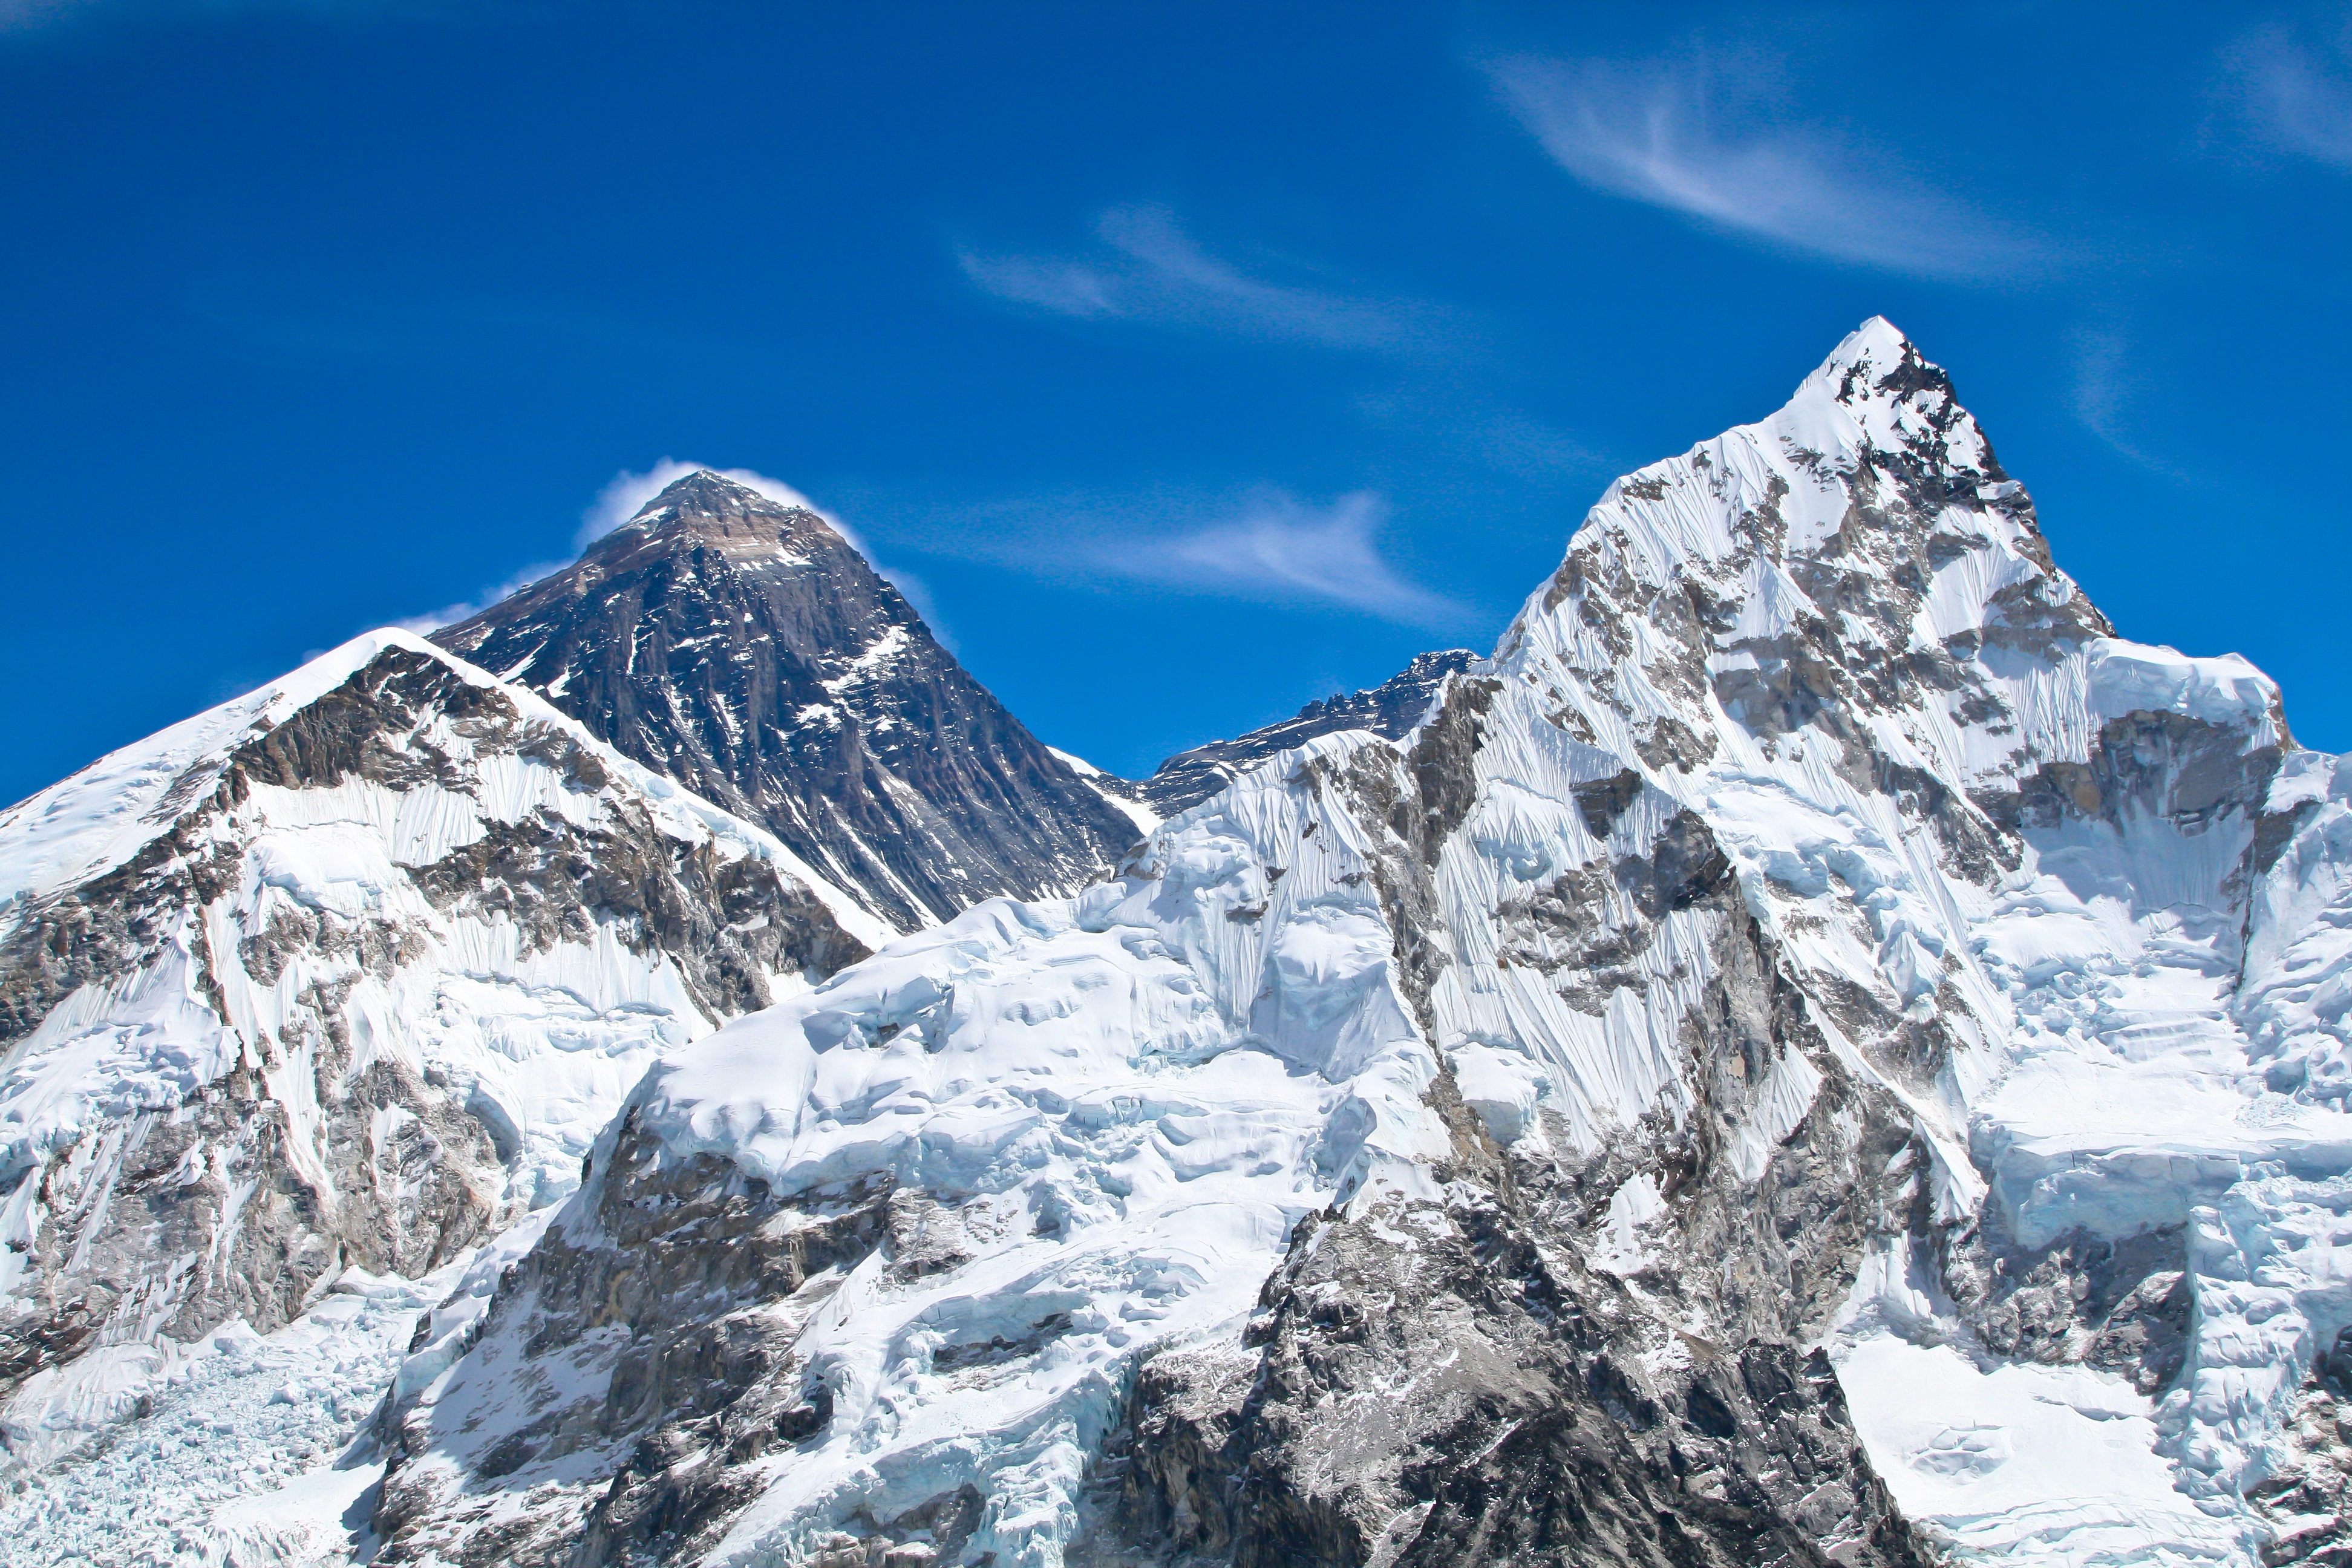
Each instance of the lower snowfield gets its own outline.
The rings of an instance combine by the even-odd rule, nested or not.
[[[0,1539],[12,1542],[5,1555],[19,1568],[143,1568],[232,1563],[243,1567],[341,1563],[367,1543],[366,1517],[383,1467],[363,1432],[401,1361],[418,1314],[446,1292],[453,1272],[415,1283],[350,1277],[304,1316],[267,1338],[234,1322],[174,1356],[146,1346],[121,1384],[134,1413],[106,1423],[100,1436],[47,1469],[19,1474],[0,1503]]]

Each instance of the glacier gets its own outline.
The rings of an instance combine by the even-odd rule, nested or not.
[[[2352,1450],[2352,767],[2294,745],[2278,689],[2249,663],[2126,641],[2053,562],[2032,503],[1937,367],[1883,319],[1851,334],[1780,410],[1612,484],[1487,658],[1449,664],[1411,729],[1323,732],[1243,767],[1072,897],[993,900],[895,938],[760,832],[601,750],[680,843],[700,833],[776,865],[873,954],[832,973],[764,973],[762,1005],[724,1017],[611,933],[536,987],[494,918],[415,983],[478,1021],[470,975],[557,1000],[522,1024],[436,1026],[405,1003],[394,1035],[498,1101],[499,1059],[575,1110],[520,1107],[496,1215],[410,1281],[347,1263],[275,1323],[118,1336],[31,1378],[0,1415],[25,1482],[8,1513],[66,1556],[144,1508],[113,1475],[185,1476],[173,1434],[221,1431],[256,1462],[141,1536],[205,1561],[786,1564],[1580,1562],[2280,1563],[2343,1549]],[[226,1019],[187,980],[158,967],[58,1004],[41,1030],[0,1065],[0,1116],[22,1146],[105,1169],[104,1138],[224,1071]],[[352,921],[499,813],[607,811],[524,758],[482,767],[479,805],[346,784],[263,797],[268,830],[238,842],[251,893]],[[182,727],[0,818],[0,859],[26,908],[127,858],[190,763],[366,664],[371,650]],[[616,1018],[652,1019],[593,1084],[540,1076]],[[331,1422],[274,1397],[331,1388]]]

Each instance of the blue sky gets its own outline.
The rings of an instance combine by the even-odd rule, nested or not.
[[[584,520],[667,458],[773,475],[842,517],[928,608],[950,645],[1045,739],[1122,772],[1386,675],[1427,646],[1489,646],[1609,478],[1769,411],[1855,322],[1885,312],[1946,367],[2039,506],[2056,554],[2131,637],[2250,657],[2280,679],[2306,744],[2352,748],[2345,647],[2352,345],[2352,12],[2340,5],[1675,6],[1578,5],[658,5],[0,0],[1,521],[8,544],[0,799],[10,799],[369,626],[478,599],[575,551]]]

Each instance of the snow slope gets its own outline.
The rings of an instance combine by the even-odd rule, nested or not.
[[[122,751],[0,816],[0,982],[9,1011],[0,1088],[0,1462],[22,1476],[76,1450],[247,1339],[299,1318],[330,1338],[337,1279],[425,1273],[572,1189],[592,1141],[650,1061],[736,1014],[806,986],[884,929],[769,837],[613,752],[547,705],[399,631],[359,637],[278,681]]]

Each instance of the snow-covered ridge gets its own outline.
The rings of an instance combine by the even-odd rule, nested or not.
[[[274,681],[111,753],[0,814],[0,905],[59,890],[121,863],[168,827],[171,808],[192,804],[210,784],[237,741],[268,728],[341,683],[388,647],[421,647],[421,640],[403,630],[389,628],[358,637]]]
[[[499,1225],[569,1193],[594,1135],[651,1059],[735,1015],[807,984],[885,934],[876,921],[772,839],[608,749],[552,708],[403,631],[359,637],[271,685],[107,758],[0,816],[0,977],[10,1027],[0,1066],[0,1433],[11,1463],[40,1465],[103,1432],[200,1338],[237,1321],[268,1331],[302,1311],[348,1267],[415,1276],[449,1259]]]
[[[594,752],[632,787],[664,808],[664,826],[682,837],[698,829],[728,854],[769,860],[819,896],[844,927],[863,941],[877,942],[892,933],[853,899],[823,879],[769,833],[714,806],[669,778],[612,751],[578,722],[525,687],[506,682],[404,628],[386,627],[362,634],[279,679],[113,752],[0,814],[0,907],[64,889],[123,862],[171,826],[169,812],[201,799],[240,742],[265,733],[394,648],[431,659],[478,689],[497,690],[530,722],[552,726]],[[514,803],[492,801],[488,809],[510,819],[520,809]]]

